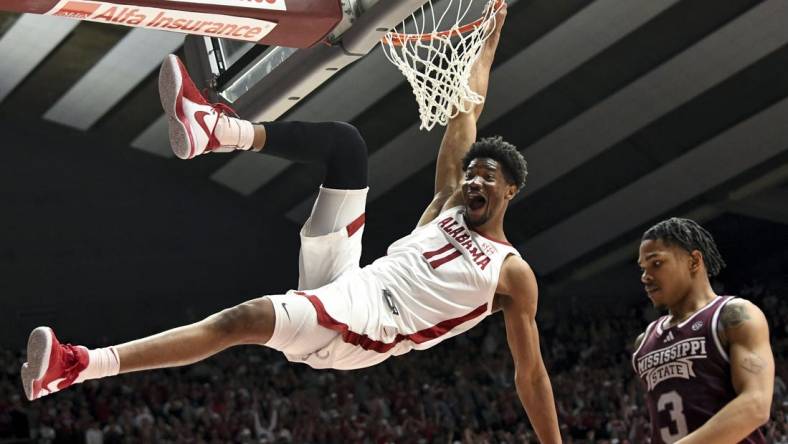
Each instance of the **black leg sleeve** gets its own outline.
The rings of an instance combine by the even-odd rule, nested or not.
[[[362,189],[368,186],[367,146],[359,131],[352,125],[342,122],[311,123],[305,122],[271,122],[263,124],[266,130],[266,141],[262,152],[271,155],[302,163],[319,163],[325,165],[324,187],[336,189]]]

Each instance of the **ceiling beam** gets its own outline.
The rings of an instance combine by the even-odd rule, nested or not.
[[[664,64],[596,105],[527,148],[526,153],[530,170],[528,187],[513,202],[519,201],[607,150],[651,123],[788,43],[788,28],[785,24],[788,17],[788,3],[783,0],[769,0],[754,8],[690,47]]]
[[[631,184],[568,218],[519,246],[529,256],[531,264],[539,272],[544,274],[553,272],[583,255],[613,240],[620,235],[659,217],[682,203],[694,198],[783,152],[788,149],[788,125],[783,124],[788,111],[788,97],[682,155]]]
[[[717,217],[739,203],[760,195],[785,194],[785,190],[774,188],[788,181],[788,164],[783,164],[768,172],[728,193],[724,200],[720,202],[703,205],[680,215],[702,224]],[[600,254],[589,262],[574,268],[559,280],[546,286],[546,291],[557,294],[573,282],[578,282],[593,278],[622,263],[630,261],[634,264],[638,254],[638,245],[640,241],[640,236],[636,236],[625,242],[621,246]],[[788,199],[784,199],[780,202],[788,201]]]
[[[51,121],[82,130],[87,130],[121,101],[124,97],[157,69],[166,55],[174,52],[182,45],[184,38],[182,34],[137,28],[132,30],[119,42],[46,112],[44,118]]]
[[[740,201],[734,201],[727,203],[724,207],[726,211],[779,224],[788,225],[788,191],[780,189],[774,189]]]
[[[169,142],[168,128],[168,124],[166,116],[162,115],[150,125],[131,142],[131,147],[154,154],[161,157],[168,158],[175,157]]]
[[[24,14],[16,20],[11,28],[0,39],[0,58],[2,62],[0,66],[0,103],[68,36],[79,23],[79,21],[58,17]]]

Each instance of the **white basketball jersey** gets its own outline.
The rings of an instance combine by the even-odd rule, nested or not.
[[[413,349],[425,349],[471,328],[491,313],[492,303],[503,262],[510,255],[520,255],[510,244],[487,238],[469,228],[465,222],[461,206],[442,212],[435,220],[418,228],[389,247],[388,254],[366,267],[345,273],[335,282],[307,294],[317,309],[319,322],[343,333],[344,341],[375,352],[398,355]]]

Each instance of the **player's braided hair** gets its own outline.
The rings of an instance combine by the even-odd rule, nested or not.
[[[464,157],[462,161],[463,172],[467,169],[471,161],[478,158],[489,158],[494,160],[503,165],[503,171],[508,180],[517,185],[518,191],[524,187],[527,175],[527,164],[523,156],[515,146],[505,141],[499,136],[495,136],[481,139],[474,143]]]
[[[694,221],[689,219],[673,217],[658,223],[647,230],[643,235],[642,240],[655,240],[659,239],[666,243],[676,245],[691,253],[694,250],[701,251],[709,276],[717,276],[726,265],[720,254],[713,238],[709,232]]]

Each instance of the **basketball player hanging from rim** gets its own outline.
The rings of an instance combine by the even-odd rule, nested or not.
[[[214,151],[253,150],[299,162],[324,164],[326,174],[310,217],[301,230],[299,291],[254,299],[212,315],[202,321],[113,347],[90,350],[84,347],[60,344],[49,327],[40,327],[31,332],[22,376],[25,393],[32,400],[86,380],[137,371],[191,364],[237,344],[260,344],[282,351],[289,361],[305,363],[315,368],[355,369],[370,366],[413,349],[422,350],[470,329],[491,313],[502,309],[508,342],[514,361],[516,390],[542,443],[561,442],[551,385],[541,355],[536,321],[537,285],[532,270],[505,238],[502,220],[509,203],[525,183],[526,163],[516,148],[497,137],[475,141],[482,104],[453,118],[448,125],[437,158],[434,198],[412,232],[390,246],[387,256],[359,269],[367,189],[367,146],[356,129],[348,124],[280,122],[256,124],[228,116],[226,107],[208,104],[197,91],[177,57],[169,55],[160,72],[160,94],[170,122],[171,143],[177,156],[187,158]],[[486,94],[490,71],[506,12],[505,6],[498,14],[496,27],[473,68],[472,87],[482,95]]]
[[[644,233],[640,247],[638,262],[643,271],[641,278],[645,290],[655,307],[667,309],[668,314],[651,323],[637,339],[632,361],[634,369],[644,387],[652,428],[652,443],[766,443],[758,428],[769,419],[774,379],[774,361],[770,345],[767,322],[761,310],[748,301],[728,296],[717,296],[710,284],[708,276],[716,276],[725,265],[711,235],[697,223],[688,219],[672,218],[655,225]]]

